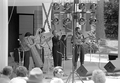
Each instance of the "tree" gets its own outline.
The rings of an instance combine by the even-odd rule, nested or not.
[[[110,0],[109,2],[105,2],[104,9],[104,15],[105,25],[105,29],[106,37],[112,39],[118,39],[118,22],[119,8],[119,0]]]

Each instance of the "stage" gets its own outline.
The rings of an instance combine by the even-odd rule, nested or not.
[[[105,70],[104,67],[105,65],[108,61],[108,55],[106,54],[99,54],[101,55],[97,54],[86,54],[85,57],[85,63],[84,64],[88,67],[86,68],[93,69],[91,68],[96,68],[96,65],[98,69],[99,68],[103,70]],[[71,56],[69,56],[69,60],[65,60],[65,62],[63,59],[62,63],[63,61],[63,66],[65,74],[65,77],[64,75],[63,79],[65,83],[66,81],[67,80],[69,75],[70,75],[71,70],[72,72],[72,60]],[[50,68],[48,72],[48,65],[46,61],[45,60],[45,64],[44,71],[47,73],[44,74],[45,78],[45,83],[49,83],[53,76],[52,72],[52,68],[51,70]],[[119,83],[120,81],[120,74],[118,75],[111,76],[113,75],[106,76],[106,83],[114,83],[112,82],[117,83]],[[81,77],[83,76],[79,77],[82,79],[84,83],[95,83],[90,79],[91,77],[92,76]],[[74,79],[75,83],[82,83],[77,74],[74,74]],[[72,77],[69,79],[71,81],[68,83],[72,83]],[[78,60],[78,62],[78,68],[80,65]],[[100,60],[100,62],[98,61]],[[118,73],[120,73],[119,71]],[[99,58],[100,56],[100,59]],[[52,61],[52,58],[51,59]]]
[[[101,69],[106,72],[105,68],[103,67],[109,62],[108,53],[108,52],[112,51],[116,51],[118,50],[109,49],[112,48],[113,48],[117,46],[118,45],[115,40],[113,43],[113,40],[111,44],[110,40],[104,47],[102,46],[100,47],[100,51],[94,54],[90,54],[90,53],[85,54],[85,61],[84,66],[88,69],[86,70]],[[53,69],[52,64],[53,64],[52,61],[53,61],[51,56],[48,60],[48,58],[46,54],[45,57],[45,62],[44,66],[43,71],[47,73],[44,73],[45,79],[45,83],[49,83],[53,76],[53,71],[52,67]],[[65,75],[64,75],[63,79],[66,83],[66,81],[68,78],[68,77],[72,71],[72,55],[68,56],[68,58],[70,60],[64,60],[64,57],[62,61],[62,66],[64,70]],[[107,73],[106,80],[107,78],[106,83],[114,83],[112,82],[119,83],[120,81],[120,72],[116,72],[118,73],[111,74]],[[92,79],[91,81],[91,76],[80,76],[80,77],[84,82],[85,83],[93,83]],[[77,74],[74,74],[74,79],[76,83],[82,83]],[[15,63],[14,63],[12,58],[10,56],[9,59],[9,65],[15,65]],[[78,59],[77,67],[80,67],[80,63]],[[72,77],[68,80],[70,80],[70,83],[72,82]],[[107,46],[109,46],[109,48],[106,47]]]

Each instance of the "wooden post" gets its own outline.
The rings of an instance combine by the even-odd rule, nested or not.
[[[48,26],[50,32],[51,30],[50,22],[52,21],[49,21],[49,15],[51,12],[52,6],[52,2],[50,5],[49,9],[46,9],[45,6],[46,3],[42,3],[42,6],[44,11],[43,11],[46,17],[46,18],[43,24],[43,27],[44,29],[47,22]],[[47,12],[48,10],[48,14]],[[47,4],[48,4],[48,3],[47,2]]]

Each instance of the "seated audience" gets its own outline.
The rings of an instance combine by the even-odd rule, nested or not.
[[[31,71],[30,71],[28,76],[27,83],[43,83],[44,78],[43,73],[43,71],[38,67],[33,68]]]
[[[95,83],[105,83],[106,81],[106,77],[105,73],[101,70],[97,69],[99,70],[94,70],[92,74],[92,79],[94,82]]]
[[[54,76],[50,82],[51,83],[64,83],[64,81],[62,79],[64,72],[63,73],[63,68],[60,66],[58,66],[54,68],[53,72],[53,76]]]
[[[10,80],[12,81],[9,83],[26,83],[26,80],[25,80],[27,77],[27,72],[28,74],[27,68],[23,66],[20,66],[16,68],[16,77]]]
[[[0,79],[0,83],[9,83],[10,81],[10,77],[13,71],[12,67],[11,66],[7,66],[5,67],[4,67],[1,73]]]

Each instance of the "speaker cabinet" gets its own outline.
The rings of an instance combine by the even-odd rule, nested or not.
[[[76,71],[79,75],[80,76],[91,76],[93,71],[93,70],[98,69],[99,69],[97,65],[93,63],[89,63],[91,64],[84,64],[79,67]]]
[[[109,55],[109,60],[116,60],[117,57],[118,59],[118,54],[116,53],[109,53],[108,57]]]
[[[107,71],[108,72],[116,72],[120,71],[120,59],[116,59],[118,60],[109,61],[104,67]]]

